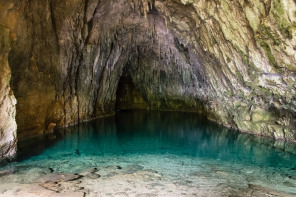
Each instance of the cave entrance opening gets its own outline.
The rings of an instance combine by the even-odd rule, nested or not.
[[[116,111],[125,110],[142,110],[146,109],[147,105],[147,104],[142,95],[140,91],[138,90],[133,82],[132,77],[128,75],[123,74],[119,80],[116,95]]]

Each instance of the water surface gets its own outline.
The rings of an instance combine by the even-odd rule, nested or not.
[[[95,167],[100,168],[108,166],[116,166],[131,173],[141,170],[152,170],[160,174],[163,178],[156,183],[165,187],[170,183],[177,185],[181,183],[194,192],[194,187],[208,189],[222,187],[227,187],[237,190],[248,188],[250,183],[296,195],[296,159],[295,155],[274,147],[275,142],[271,140],[240,133],[208,121],[192,113],[168,112],[122,111],[111,117],[107,117],[66,129],[62,129],[56,132],[56,138],[50,142],[44,142],[45,146],[33,148],[36,155],[32,156],[28,150],[32,150],[32,146],[28,149],[23,148],[18,161],[4,168],[12,168],[15,172],[14,181],[30,183],[40,175],[36,171],[44,173],[79,173],[86,169]],[[25,180],[17,175],[27,173],[31,170],[35,173]]]

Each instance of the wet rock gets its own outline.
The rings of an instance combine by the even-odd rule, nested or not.
[[[268,188],[257,185],[249,184],[249,189],[251,189],[252,190],[251,195],[254,196],[258,197],[263,196],[269,195],[272,196],[290,197],[295,196],[293,195],[292,195],[278,191]]]
[[[105,175],[106,178],[112,177],[118,175],[119,173],[112,171],[114,172],[110,172]]]
[[[44,188],[55,192],[59,192],[63,190],[62,189],[59,184],[52,182],[43,182],[45,183],[40,183],[39,185]]]
[[[0,177],[12,174],[12,171],[10,170],[2,170],[4,171],[0,171]]]
[[[209,177],[213,175],[209,172],[199,171],[195,171],[197,172],[193,172],[188,175],[190,176],[205,177]]]
[[[75,152],[76,155],[80,155],[80,151],[76,149]]]
[[[295,188],[296,186],[296,185],[288,181],[286,181],[282,184],[288,187],[290,187]]]
[[[74,180],[81,178],[81,176],[80,175],[72,174],[48,174],[44,176],[39,178],[36,180],[35,181],[35,182],[40,183],[46,183],[50,182],[55,183],[62,182],[66,182]]]
[[[34,197],[38,197],[42,196],[47,197],[83,197],[85,196],[84,192],[63,191],[62,190],[62,186],[52,183],[43,183],[44,187],[39,185],[33,184],[13,184],[13,188],[18,188],[13,190],[11,189],[4,191],[3,196],[8,197]]]
[[[106,166],[105,169],[112,170],[120,170],[123,168],[120,166],[110,165],[112,166]]]
[[[290,179],[295,180],[296,180],[296,176],[288,176]]]
[[[97,168],[96,168],[89,169],[91,170],[89,171],[93,173],[99,171],[99,169]]]
[[[121,166],[117,166],[116,165],[117,169],[121,170],[123,168]]]
[[[91,168],[89,169],[88,169],[79,173],[79,175],[84,176],[86,176],[91,173],[94,173],[100,170],[97,168]]]
[[[228,173],[223,171],[218,171],[220,170],[216,171],[215,170],[216,174],[223,176],[228,176]]]
[[[145,168],[144,167],[139,165],[135,165],[137,164],[133,165],[129,165],[124,168],[124,173],[127,174],[132,174],[141,170]]]
[[[179,186],[186,186],[187,187],[192,184],[192,181],[188,180],[183,180],[185,181],[174,182],[174,185]]]
[[[100,175],[93,172],[88,174],[85,176],[91,179],[96,179],[102,177]]]

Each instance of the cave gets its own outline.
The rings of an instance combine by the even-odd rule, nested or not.
[[[8,189],[13,180],[24,180],[23,174],[29,170],[29,182],[17,181],[23,196],[35,195],[25,188],[28,183],[30,187],[40,186],[39,196],[75,193],[84,196],[116,194],[108,185],[113,182],[126,187],[122,194],[127,196],[142,195],[168,196],[171,190],[173,196],[190,195],[220,196],[223,189],[228,188],[225,195],[245,196],[251,193],[255,195],[296,195],[295,186],[296,119],[296,14],[296,3],[292,0],[243,0],[96,0],[49,0],[45,1],[33,0],[28,1],[6,0],[0,3],[0,195],[8,196],[19,195]],[[206,177],[206,188],[193,189],[201,180],[197,177]],[[84,186],[75,183],[69,190],[65,185],[75,179],[81,179]],[[131,186],[130,175],[138,177],[135,184],[140,188],[135,191]],[[160,189],[152,186],[156,184],[152,179],[167,180],[159,183],[166,186]],[[272,178],[275,188],[264,177],[277,177],[283,176],[283,182]],[[260,181],[254,181],[255,174],[262,174]],[[211,176],[223,182],[211,182]],[[145,185],[144,176],[151,177]],[[284,166],[278,171],[271,170],[279,166]],[[228,163],[234,164],[232,173]],[[99,189],[94,184],[107,186]],[[164,165],[171,165],[169,171]],[[199,166],[206,166],[203,172]],[[86,184],[95,186],[88,188]]]
[[[122,75],[119,80],[116,95],[116,102],[115,107],[116,111],[125,110],[142,110],[146,109],[146,103],[141,93],[135,86],[132,80],[132,76],[126,75],[128,76]]]

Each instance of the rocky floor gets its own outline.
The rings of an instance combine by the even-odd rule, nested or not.
[[[236,165],[234,165],[232,169],[225,165],[219,165],[214,161],[208,162],[192,163],[188,160],[184,159],[178,166],[169,159],[164,157],[161,162],[161,157],[157,159],[159,164],[167,162],[166,166],[159,166],[154,161],[150,161],[145,164],[138,157],[138,162],[131,162],[126,160],[115,165],[107,159],[96,164],[89,162],[92,160],[85,158],[82,160],[74,159],[71,161],[65,159],[64,163],[59,160],[59,165],[54,160],[37,164],[32,161],[26,163],[15,164],[14,167],[8,168],[0,173],[0,196],[26,196],[33,197],[38,196],[51,197],[55,196],[72,197],[114,196],[293,196],[296,182],[296,176],[285,174],[266,168],[258,168]],[[154,167],[150,168],[152,163],[155,163]],[[77,162],[81,162],[79,166]]]
[[[1,196],[28,196],[32,197],[39,196],[46,196],[51,197],[55,196],[72,197],[97,196],[154,196],[294,196],[288,194],[264,187],[256,185],[249,184],[247,188],[237,188],[237,189],[230,187],[226,184],[211,185],[207,185],[209,180],[204,175],[202,172],[197,172],[192,176],[197,176],[190,180],[172,181],[167,179],[155,171],[151,170],[139,170],[140,166],[129,167],[126,169],[122,169],[118,166],[108,166],[98,171],[96,168],[88,170],[79,174],[48,174],[36,179],[32,184],[12,183],[2,183],[0,187]]]

